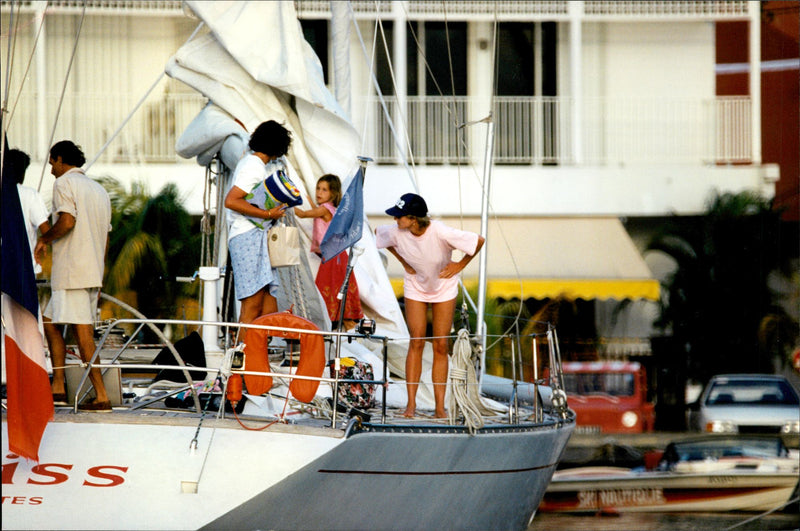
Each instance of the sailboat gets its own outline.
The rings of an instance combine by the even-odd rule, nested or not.
[[[524,529],[530,524],[574,427],[574,417],[562,397],[556,331],[548,325],[540,346],[550,375],[529,386],[530,407],[521,406],[514,382],[507,382],[508,399],[497,403],[477,394],[473,404],[460,403],[452,420],[400,417],[390,406],[402,400],[401,363],[408,334],[370,232],[364,232],[355,269],[369,321],[349,332],[333,331],[313,289],[313,258],[303,255],[301,265],[281,270],[285,292],[279,303],[293,312],[246,327],[273,338],[268,348],[269,364],[263,369],[228,340],[239,324],[224,313],[225,235],[220,227],[213,240],[220,244],[198,271],[204,290],[203,321],[151,320],[132,309],[133,317],[116,320],[105,329],[91,364],[102,368],[115,405],[112,414],[78,413],[76,405],[86,394],[87,367],[76,366],[69,407],[59,407],[42,436],[37,463],[10,453],[7,414],[3,413],[3,529],[427,529]],[[300,33],[292,2],[186,3],[211,31],[185,44],[166,67],[168,74],[193,86],[210,100],[178,143],[177,151],[218,169],[207,173],[217,181],[219,213],[229,172],[245,149],[247,132],[264,119],[277,119],[291,128],[295,141],[288,164],[299,185],[307,190],[321,172],[352,176],[358,163],[358,135],[324,85],[318,62]],[[337,363],[347,356],[374,365],[374,380],[350,381],[302,369],[309,337],[329,338],[328,355]],[[158,327],[169,323],[202,327],[203,361],[190,364],[185,351],[165,338]],[[112,347],[116,329],[150,327],[165,343],[166,366],[128,340]],[[337,408],[339,386],[375,384],[378,408]],[[234,376],[273,378],[273,387],[261,394],[232,394]],[[295,382],[311,382],[316,392],[302,393]],[[309,231],[299,220],[291,219],[306,239]],[[164,370],[171,375],[166,382],[157,377]],[[473,353],[474,342],[460,339]]]

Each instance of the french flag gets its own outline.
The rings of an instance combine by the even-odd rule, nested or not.
[[[18,191],[11,168],[4,164],[2,171],[2,239],[0,243],[2,294],[2,317],[6,366],[7,388],[7,417],[9,450],[21,456],[38,462],[39,445],[48,421],[53,418],[54,409],[49,378],[46,367],[43,339],[38,326],[38,298],[29,245],[27,239]]]

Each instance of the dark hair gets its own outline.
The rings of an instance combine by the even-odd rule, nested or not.
[[[328,183],[331,196],[331,201],[335,207],[338,207],[342,197],[341,186],[340,180],[337,175],[331,174],[326,174],[318,179],[318,183],[320,182],[324,182]]]
[[[249,147],[252,151],[263,153],[271,157],[280,157],[287,153],[292,140],[290,131],[285,128],[273,120],[269,120],[260,124],[252,134],[249,143]]]
[[[13,174],[13,177],[18,184],[22,184],[24,180],[26,171],[30,163],[30,157],[22,151],[18,149],[11,149],[7,151],[4,162],[5,167],[10,168]]]
[[[64,140],[57,143],[50,148],[50,156],[54,161],[61,157],[63,163],[75,167],[81,167],[86,161],[84,154],[80,147],[68,140]]]

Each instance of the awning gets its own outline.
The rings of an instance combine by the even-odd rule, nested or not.
[[[483,252],[487,252],[487,290],[490,297],[543,299],[561,297],[572,299],[634,299],[659,300],[659,285],[619,219],[615,217],[521,217],[490,220],[487,242]],[[396,294],[402,294],[402,269],[397,261],[390,255],[387,268]],[[476,218],[441,218],[448,225],[479,233],[480,220]],[[476,257],[462,275],[467,287],[477,285],[478,261]],[[392,221],[383,219],[379,223]]]

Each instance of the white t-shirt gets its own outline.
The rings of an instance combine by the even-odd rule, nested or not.
[[[248,193],[259,183],[263,181],[276,170],[285,166],[282,157],[266,164],[254,154],[250,153],[241,159],[234,170],[233,181],[232,185]],[[234,237],[257,228],[248,217],[231,209],[227,209],[228,235],[229,242]],[[271,220],[262,220],[267,223],[271,223]]]
[[[475,253],[479,239],[477,234],[452,228],[439,221],[433,220],[422,236],[414,236],[410,231],[398,229],[397,225],[383,225],[376,228],[376,243],[378,248],[393,247],[416,272],[415,276],[404,272],[404,294],[406,298],[423,302],[444,302],[457,297],[459,275],[447,279],[439,278],[439,274],[452,260],[452,251],[456,249],[470,255]]]
[[[64,236],[52,241],[53,265],[51,278],[52,290],[59,290],[89,288],[98,288],[102,286],[104,263],[108,234],[111,229],[111,207],[109,195],[99,183],[87,177],[81,169],[74,167],[55,180],[53,191],[53,209],[55,219],[62,213],[70,213],[75,219],[75,226]]]
[[[48,221],[49,213],[41,196],[34,188],[29,187],[18,184],[18,190],[28,239],[32,256],[33,265],[35,274],[41,273],[42,269],[41,265],[35,262],[33,258],[33,253],[37,241],[38,227],[43,223]]]

